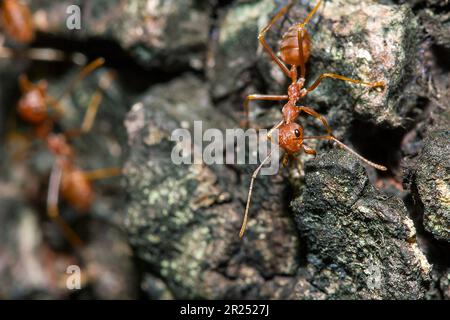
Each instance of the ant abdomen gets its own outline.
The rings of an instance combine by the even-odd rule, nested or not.
[[[289,28],[287,32],[283,35],[280,48],[280,54],[283,61],[287,64],[298,66],[302,65],[302,60],[300,56],[299,43],[299,32],[301,32],[303,39],[302,43],[303,51],[303,60],[306,64],[310,56],[311,41],[308,33],[305,28],[298,25],[294,25]]]

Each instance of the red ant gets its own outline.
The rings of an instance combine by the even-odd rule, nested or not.
[[[281,60],[267,44],[264,37],[266,33],[278,19],[284,15],[294,4],[292,0],[279,11],[259,34],[258,39],[263,47],[272,59],[292,82],[289,87],[287,95],[266,95],[254,94],[247,97],[244,104],[247,124],[249,116],[249,104],[250,100],[288,101],[282,109],[283,119],[270,130],[267,136],[271,140],[273,131],[279,129],[278,144],[285,153],[282,164],[287,164],[288,157],[303,151],[308,154],[316,155],[316,151],[307,147],[303,141],[309,139],[320,139],[333,141],[365,163],[379,170],[388,170],[384,166],[376,164],[366,159],[333,136],[332,131],[324,117],[309,107],[301,106],[296,106],[296,103],[310,92],[316,89],[323,79],[330,78],[365,85],[372,88],[385,88],[384,82],[365,82],[330,73],[321,74],[317,80],[309,87],[304,88],[306,71],[305,65],[311,54],[311,39],[305,27],[319,7],[322,1],[319,1],[303,22],[292,25],[282,37],[280,49]],[[304,136],[302,126],[295,122],[302,112],[321,121],[327,132],[325,136]],[[270,158],[270,153],[254,172],[251,179],[243,222],[239,235],[243,238],[247,223],[254,181],[262,167]],[[298,77],[298,68],[300,68],[300,77]],[[290,70],[286,65],[291,65]]]
[[[89,210],[93,201],[94,193],[91,181],[118,175],[122,171],[118,168],[101,169],[88,172],[83,171],[75,164],[75,153],[67,139],[89,132],[93,126],[97,111],[102,99],[101,89],[107,88],[112,80],[111,74],[106,74],[110,77],[101,79],[99,87],[92,97],[80,129],[74,130],[64,133],[53,133],[52,129],[56,119],[62,112],[59,103],[73,88],[82,79],[104,64],[104,59],[99,58],[84,67],[58,98],[51,97],[47,92],[47,83],[42,80],[36,84],[31,83],[25,75],[20,76],[19,83],[22,92],[22,96],[18,102],[17,109],[19,116],[25,121],[33,125],[37,136],[45,141],[47,148],[54,155],[55,160],[50,177],[47,199],[47,215],[60,226],[70,243],[74,246],[80,246],[82,242],[74,231],[60,218],[58,207],[59,193],[74,208],[83,213]],[[55,115],[47,106],[57,111]]]
[[[34,41],[36,33],[30,9],[23,3],[19,0],[0,0],[0,25],[2,25],[8,37],[19,43],[28,45]],[[85,64],[86,58],[82,53],[75,53],[68,55],[60,50],[47,48],[27,48],[13,49],[2,45],[4,44],[0,40],[0,58],[25,57],[33,60],[50,61],[70,61],[78,65],[82,65]]]
[[[2,21],[3,26],[6,32],[10,37],[18,42],[23,43],[31,43],[35,37],[35,33],[31,13],[28,7],[19,1],[17,0],[3,0],[1,4],[0,13],[0,18]]]

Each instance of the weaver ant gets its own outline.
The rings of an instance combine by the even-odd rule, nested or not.
[[[280,101],[288,101],[282,108],[283,119],[270,130],[267,136],[271,141],[273,132],[278,129],[278,145],[284,151],[283,164],[287,164],[288,157],[302,151],[311,155],[316,155],[316,151],[306,146],[304,140],[313,139],[332,140],[363,162],[379,170],[386,171],[386,167],[369,161],[333,136],[332,131],[324,117],[309,107],[295,105],[299,100],[318,87],[322,80],[326,78],[336,79],[375,88],[385,88],[384,82],[366,82],[345,77],[337,74],[327,73],[321,74],[317,80],[309,87],[304,87],[306,71],[305,65],[311,55],[311,39],[305,27],[319,7],[322,1],[318,2],[302,23],[294,24],[283,34],[280,49],[281,60],[267,44],[264,37],[267,32],[277,20],[288,12],[295,3],[291,0],[271,20],[267,26],[259,33],[258,39],[265,50],[288,78],[292,81],[289,86],[287,95],[268,95],[254,94],[247,96],[244,105],[247,125],[249,121],[249,102],[253,100]],[[327,135],[319,136],[303,136],[303,126],[295,122],[302,112],[321,121],[327,132]],[[239,235],[242,238],[246,229],[254,181],[262,167],[272,157],[270,152],[254,172],[251,179],[243,221]],[[298,74],[298,68],[300,68],[300,78]],[[285,65],[291,65],[290,69]]]
[[[78,236],[61,217],[58,210],[59,194],[69,204],[79,212],[84,213],[88,211],[93,201],[94,193],[91,181],[119,175],[122,171],[118,168],[110,168],[94,170],[89,172],[83,171],[75,164],[75,152],[68,140],[88,132],[92,129],[95,118],[102,99],[102,91],[108,87],[113,79],[111,74],[107,73],[100,81],[99,86],[91,99],[80,128],[62,133],[54,133],[53,129],[55,122],[62,113],[59,103],[74,87],[80,81],[95,70],[104,64],[104,58],[99,58],[84,67],[78,75],[70,83],[58,98],[54,98],[47,93],[47,83],[42,80],[36,84],[31,83],[25,75],[20,75],[19,84],[22,94],[17,106],[17,112],[23,120],[34,126],[36,136],[43,140],[55,159],[50,176],[47,198],[47,211],[48,217],[55,221],[61,228],[66,237],[74,247],[79,246],[83,243]]]

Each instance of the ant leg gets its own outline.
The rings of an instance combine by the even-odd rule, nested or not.
[[[258,36],[258,39],[263,47],[266,51],[271,57],[272,59],[280,68],[287,77],[291,78],[291,72],[281,59],[277,56],[266,42],[264,37],[267,32],[280,17],[281,17],[293,6],[294,2],[290,0],[288,4],[282,8],[280,10],[271,20],[267,26],[262,29]]]
[[[305,27],[308,23],[317,10],[321,3],[321,0],[320,0],[313,9],[308,15],[304,22],[300,24],[298,24],[297,35],[298,33],[298,42],[299,54],[300,62],[301,78],[305,79],[306,73],[305,61],[303,49],[304,32],[306,32]]]
[[[98,88],[92,97],[87,109],[80,128],[81,133],[86,133],[92,130],[93,125],[98,112],[99,107],[103,99],[103,94]]]
[[[353,155],[361,161],[381,171],[387,171],[387,169],[385,166],[377,164],[365,158],[352,149],[342,142],[333,136],[332,135],[328,135],[326,136],[314,136],[304,137],[303,140],[312,139],[314,139],[331,140],[335,142],[341,147]]]
[[[245,100],[244,105],[245,118],[246,118],[245,122],[245,126],[248,127],[249,125],[249,105],[250,101],[254,100],[273,101],[280,101],[287,100],[289,99],[288,95],[271,95],[251,94],[253,95],[248,95]]]
[[[104,179],[121,175],[122,173],[122,169],[118,167],[112,167],[110,168],[105,168],[88,171],[83,172],[84,176],[90,181]]]
[[[303,23],[302,22],[302,26],[306,26],[309,22],[319,7],[322,1],[323,0],[319,0],[318,2],[312,10],[305,19]]]
[[[64,133],[67,138],[71,139],[79,136],[88,132],[92,129],[95,118],[100,104],[102,99],[102,95],[100,92],[96,91],[92,97],[84,117],[81,127],[77,129],[70,130]]]
[[[385,83],[383,81],[371,82],[366,82],[345,77],[340,75],[329,73],[325,73],[320,75],[318,79],[308,88],[307,89],[308,93],[316,89],[323,79],[328,78],[336,79],[340,80],[357,84],[361,84],[372,88],[381,88],[385,87]]]
[[[303,143],[303,146],[302,146],[305,153],[308,154],[316,156],[317,152],[313,149],[311,149],[305,145]]]
[[[289,163],[289,154],[287,153],[286,152],[283,156],[281,161],[283,166],[286,167]]]
[[[74,87],[87,76],[100,67],[105,64],[105,59],[103,58],[97,58],[97,59],[93,61],[81,69],[81,70],[76,77],[72,79],[72,80],[68,85],[63,91],[63,93],[55,100],[60,101],[73,90]]]
[[[59,213],[58,207],[60,186],[62,174],[62,169],[56,162],[53,167],[51,172],[48,191],[47,198],[47,214],[49,218],[56,222],[61,229],[64,234],[66,238],[74,248],[84,245],[79,236],[75,232],[62,218]]]
[[[102,91],[106,90],[111,84],[115,77],[112,72],[107,72],[109,73],[104,74],[100,80],[99,86],[91,98],[91,99],[85,114],[80,129],[71,130],[65,133],[66,137],[73,138],[89,132],[92,128],[99,108],[103,98],[103,94]]]
[[[332,131],[325,118],[321,115],[312,109],[307,107],[301,106],[303,107],[299,107],[301,113],[301,111],[303,111],[308,114],[321,121],[327,132],[329,136],[332,136]]]
[[[57,115],[52,117],[56,121],[63,113],[63,109],[60,103],[61,100],[72,91],[76,84],[83,80],[87,76],[94,71],[103,65],[105,61],[103,58],[98,58],[84,67],[82,69],[79,73],[69,84],[63,91],[63,92],[57,99],[49,95],[46,96],[46,101],[50,107],[51,107],[56,111]]]
[[[306,73],[305,61],[303,49],[303,42],[304,38],[303,35],[304,27],[302,24],[298,29],[297,31],[298,35],[298,42],[299,52],[300,64],[300,68],[301,78],[304,79],[305,79]]]

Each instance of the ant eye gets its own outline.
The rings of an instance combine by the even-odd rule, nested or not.
[[[299,136],[301,135],[299,130],[297,129],[295,129],[294,133],[297,138],[301,137]]]

